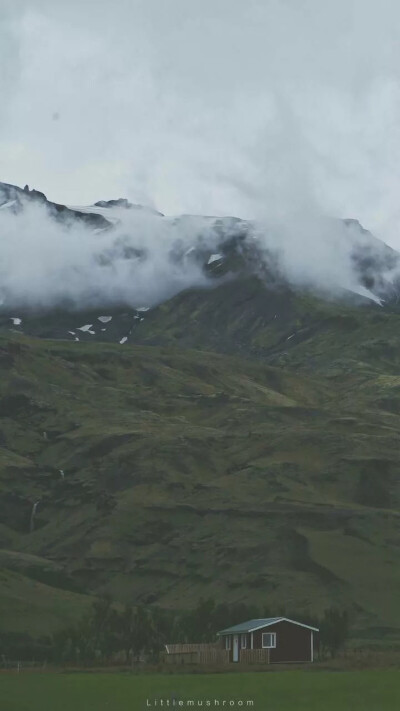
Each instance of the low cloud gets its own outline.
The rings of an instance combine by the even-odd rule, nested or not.
[[[399,247],[400,74],[400,9],[396,0],[340,0],[329,4],[312,0],[208,0],[195,4],[182,0],[95,0],[71,0],[68,4],[45,0],[15,0],[1,5],[0,49],[3,71],[0,148],[3,181],[34,184],[56,201],[78,203],[125,196],[134,201],[158,206],[165,213],[237,214],[247,218],[270,218],[274,211],[284,212],[307,201],[317,205],[322,216],[355,217],[390,244]]]
[[[245,247],[259,260],[252,266],[256,270],[264,264],[274,263],[276,269],[290,285],[313,288],[333,295],[347,289],[375,298],[362,282],[354,261],[354,253],[360,254],[365,247],[377,263],[376,271],[391,282],[396,266],[391,266],[392,272],[384,266],[388,248],[369,234],[362,231],[358,224],[347,226],[341,221],[321,217],[318,213],[295,211],[283,217],[277,214],[273,220],[262,220],[249,223],[231,220],[218,220],[196,216],[169,218],[148,209],[115,207],[92,210],[114,220],[114,224],[108,228],[90,226],[76,221],[63,223],[51,217],[45,204],[26,199],[23,211],[15,215],[11,208],[0,209],[0,295],[3,309],[20,306],[46,309],[61,305],[71,309],[126,304],[132,306],[152,306],[187,288],[215,286],[216,281],[208,276],[204,268],[211,253],[223,251],[229,239],[236,234],[246,232]]]
[[[191,240],[183,230],[173,227],[159,216],[135,210],[120,227],[105,231],[94,230],[82,225],[63,225],[50,218],[42,205],[31,205],[17,216],[6,210],[0,211],[0,275],[3,306],[19,305],[46,308],[62,304],[71,308],[87,308],[98,304],[109,305],[124,303],[138,306],[156,303],[189,286],[204,284],[205,280],[200,268],[192,263],[178,263],[172,258],[175,245]]]
[[[5,0],[0,9],[0,57],[2,64],[0,120],[1,180],[37,187],[57,202],[79,204],[120,197],[174,214],[232,215],[258,221],[261,243],[278,250],[283,270],[292,283],[327,284],[331,290],[358,287],[348,235],[336,219],[353,217],[393,247],[399,248],[400,138],[400,9],[396,0],[341,0],[327,5],[316,0],[208,0],[195,4],[182,0],[71,0],[68,4],[45,0]],[[13,219],[3,213],[0,221],[4,287],[11,298],[30,299],[35,303],[105,299],[109,301],[159,299],[189,285],[203,284],[204,274],[194,263],[173,266],[168,256],[177,240],[192,245],[196,233],[182,233],[168,220],[137,214],[123,228],[96,236],[80,227],[70,232],[45,220],[37,209]],[[130,249],[145,245],[147,258],[135,262],[122,256],[126,240]],[[103,264],[101,254],[112,251],[114,264]]]

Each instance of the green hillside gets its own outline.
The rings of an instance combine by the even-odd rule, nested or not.
[[[213,290],[183,293],[151,312],[134,335],[137,342],[123,345],[42,340],[12,334],[0,336],[0,616],[2,630],[44,633],[83,613],[93,596],[106,592],[122,602],[154,603],[168,608],[189,607],[203,597],[318,613],[333,604],[351,611],[354,635],[400,639],[400,520],[399,515],[400,315],[375,307],[326,302],[306,294],[266,292],[255,278],[236,283],[228,282]]]

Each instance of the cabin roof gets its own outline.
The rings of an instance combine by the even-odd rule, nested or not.
[[[268,618],[253,619],[225,629],[217,633],[218,636],[223,635],[231,634],[252,632],[277,623],[283,621],[284,621],[315,631],[320,631],[316,628],[284,617],[274,617]]]

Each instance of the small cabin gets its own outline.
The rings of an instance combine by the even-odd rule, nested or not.
[[[225,650],[228,654],[230,662],[255,663],[301,663],[314,661],[315,635],[320,631],[316,628],[284,617],[276,617],[272,618],[254,619],[223,630],[217,633],[220,643],[220,648]]]
[[[316,636],[319,629],[284,617],[269,618],[255,619],[224,629],[217,633],[218,642],[195,644],[171,644],[165,645],[165,662],[175,664],[198,664],[209,665],[237,663],[262,665],[276,663],[309,663],[314,661],[314,651],[316,647]]]

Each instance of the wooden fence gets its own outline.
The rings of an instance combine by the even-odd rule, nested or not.
[[[271,650],[267,649],[241,649],[240,652],[240,662],[244,664],[269,664],[270,658],[269,654]]]
[[[0,669],[9,670],[14,670],[18,672],[29,669],[36,669],[45,670],[48,664],[44,661],[37,662],[35,661],[27,661],[25,660],[21,661],[17,661],[2,659],[0,662]]]
[[[172,655],[177,654],[183,654],[196,652],[206,652],[214,650],[220,650],[221,648],[218,643],[182,643],[178,644],[169,644],[165,645],[166,650],[168,654]]]
[[[185,664],[216,665],[228,664],[230,661],[230,651],[224,649],[218,644],[176,644],[174,645],[166,645],[166,652],[164,655],[165,662],[169,664]],[[240,649],[239,663],[244,664],[251,664],[264,665],[270,663],[270,649]]]
[[[198,652],[198,663],[206,665],[224,664],[228,664],[230,659],[229,651],[222,649],[215,649],[213,650]]]
[[[166,652],[164,655],[165,662],[171,664],[189,664],[216,665],[229,663],[229,651],[221,648],[218,644],[182,644],[178,645],[166,645]]]

